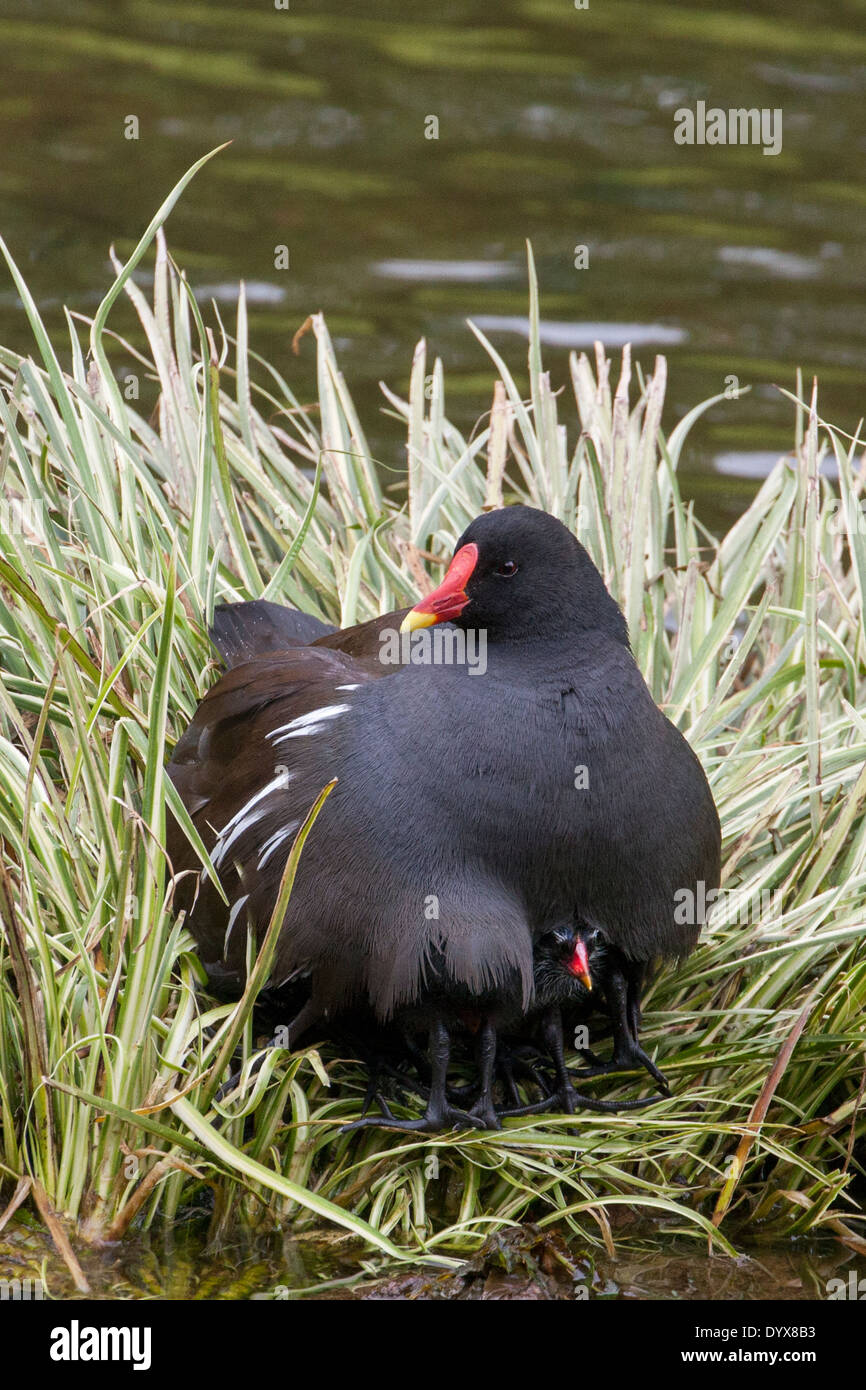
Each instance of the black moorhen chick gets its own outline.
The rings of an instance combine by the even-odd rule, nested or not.
[[[522,1115],[555,1109],[573,1113],[577,1104],[585,1105],[585,1098],[575,1093],[570,1077],[582,1079],[609,1072],[630,1070],[637,1064],[643,1065],[659,1083],[662,1094],[671,1095],[666,1080],[639,1046],[636,1036],[641,1014],[638,995],[635,1015],[629,1006],[628,980],[642,977],[623,956],[607,943],[602,931],[585,923],[571,923],[554,928],[540,936],[535,944],[534,1001],[523,1022],[539,1038],[555,1066],[557,1086],[542,1102],[500,1110],[500,1115]],[[614,1026],[614,1057],[610,1063],[601,1063],[588,1049],[577,1045],[577,1049],[592,1064],[588,1069],[571,1074],[565,1061],[566,1038],[575,1036],[577,1026],[585,1021],[599,1004],[601,991]],[[517,1089],[508,1078],[513,1099]],[[652,1101],[632,1103],[639,1106]]]
[[[596,924],[578,922],[557,928],[540,939],[535,950],[536,1011],[540,999],[561,1006],[565,1034],[573,1036],[578,1025],[588,1020],[595,1010],[604,1008],[612,1025],[614,1049],[611,1061],[603,1062],[587,1048],[578,1048],[589,1066],[576,1074],[581,1080],[598,1075],[644,1068],[654,1079],[663,1095],[671,1095],[667,1079],[640,1046],[641,994],[648,962],[629,959],[610,942],[602,928]]]
[[[299,822],[327,780],[339,778],[306,844],[277,951],[274,980],[308,973],[312,996],[292,1032],[361,1003],[382,1019],[419,1014],[429,1023],[433,1084],[423,1126],[434,1129],[456,1118],[445,1096],[450,1024],[435,1002],[465,995],[485,1003],[516,990],[524,1009],[533,997],[533,941],[574,916],[598,923],[636,973],[653,957],[685,954],[696,942],[701,922],[681,926],[675,918],[675,892],[719,883],[720,835],[716,810],[700,764],[685,739],[656,707],[630,652],[624,619],[585,550],[561,523],[541,511],[515,505],[477,517],[461,538],[442,584],[406,615],[392,614],[341,633],[313,627],[307,616],[250,605],[275,641],[263,656],[223,628],[224,646],[235,665],[206,696],[175,751],[168,769],[219,871],[231,903],[228,911],[205,875],[195,893],[187,874],[176,891],[205,960],[243,974],[247,924],[260,934],[269,918],[288,850]],[[486,672],[465,664],[384,664],[381,640],[402,621],[405,632],[447,620],[486,636]],[[193,851],[173,826],[168,849],[176,872],[198,865]],[[243,632],[245,604],[232,608],[230,624]]]
[[[578,949],[582,949],[587,962],[586,978],[582,977],[570,1000],[561,1000],[569,1028],[586,1018],[603,1001],[613,1029],[613,1056],[609,1062],[603,1062],[584,1049],[584,1056],[591,1066],[576,1074],[583,1079],[597,1075],[643,1068],[651,1075],[664,1095],[671,1095],[667,1079],[640,1046],[641,994],[648,966],[648,961],[631,959],[615,946],[602,927],[595,923],[580,922],[574,929],[574,939]]]

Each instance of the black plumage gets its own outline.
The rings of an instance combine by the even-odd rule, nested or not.
[[[230,912],[205,877],[195,897],[187,875],[177,887],[205,961],[242,973],[248,924],[260,934],[269,918],[294,832],[324,783],[339,778],[307,842],[277,951],[274,980],[309,976],[311,998],[304,1021],[361,1006],[380,1018],[422,1016],[438,1042],[442,999],[458,1008],[471,999],[487,1015],[533,1005],[533,943],[565,920],[595,922],[638,981],[648,960],[687,953],[697,940],[701,922],[677,923],[675,894],[719,884],[720,827],[706,778],[689,744],[657,708],[631,655],[623,617],[586,552],[561,523],[544,513],[517,505],[476,518],[458,544],[448,579],[409,616],[410,625],[447,620],[485,633],[487,666],[483,676],[465,664],[387,665],[380,659],[383,635],[399,626],[406,614],[392,614],[341,633],[274,605],[237,605],[216,615],[215,638],[231,668],[207,695],[176,749],[168,769],[222,876]],[[168,847],[176,871],[196,866],[194,854],[173,826]]]

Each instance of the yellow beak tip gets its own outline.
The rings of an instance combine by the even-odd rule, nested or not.
[[[408,633],[434,625],[437,621],[437,614],[421,612],[413,608],[407,613],[400,626],[399,633]]]

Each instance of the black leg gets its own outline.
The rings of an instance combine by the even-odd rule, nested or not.
[[[470,1112],[479,1128],[489,1130],[501,1129],[501,1124],[496,1111],[492,1092],[495,1073],[497,1050],[497,1037],[495,1025],[487,1017],[483,1022],[479,1031],[476,1046],[476,1053],[480,1085],[479,1095]]]
[[[414,1120],[398,1120],[388,1116],[382,1117],[366,1115],[357,1121],[342,1127],[343,1133],[366,1127],[376,1126],[411,1132],[434,1132],[457,1126],[472,1128],[476,1125],[475,1119],[469,1114],[450,1105],[447,1098],[447,1073],[450,1056],[450,1037],[447,1027],[442,1019],[436,1019],[431,1023],[429,1035],[429,1050],[431,1077],[430,1093],[425,1113],[421,1118]]]
[[[640,1046],[637,1036],[632,1027],[635,1011],[634,991],[622,970],[615,967],[610,972],[605,984],[605,992],[613,1028],[614,1048],[612,1061],[605,1063],[597,1063],[586,1070],[574,1074],[579,1080],[592,1076],[640,1069],[644,1068],[654,1079],[663,1095],[667,1096],[671,1094],[668,1081]],[[639,1018],[639,1001],[637,1006]]]
[[[599,1067],[603,1068],[604,1064],[602,1059],[595,1053],[591,1049],[578,1049],[578,1054],[587,1065],[591,1068]]]
[[[554,1005],[546,1013],[542,1022],[542,1032],[546,1046],[554,1063],[559,1090],[558,1098],[565,1113],[574,1114],[575,1093],[570,1079],[565,1059],[561,1012],[558,1006]]]
[[[641,999],[646,972],[645,962],[630,962],[626,972],[627,984],[627,1008],[628,1018],[631,1034],[636,1042],[639,1037],[642,1018]]]
[[[401,1030],[401,1036],[403,1044],[410,1059],[414,1064],[420,1081],[429,1086],[430,1076],[430,1066],[428,1058],[424,1051],[407,1030]]]
[[[553,1006],[542,1019],[542,1030],[546,1045],[554,1062],[559,1085],[558,1090],[536,1104],[513,1109],[502,1109],[499,1113],[502,1117],[530,1115],[536,1113],[558,1111],[573,1114],[578,1107],[598,1112],[613,1113],[622,1110],[641,1109],[656,1102],[654,1097],[628,1102],[602,1101],[584,1095],[576,1091],[572,1085],[565,1058],[561,1013],[558,1006]]]
[[[518,1090],[514,1073],[513,1057],[510,1051],[505,1050],[500,1053],[499,1059],[499,1065],[511,1105],[520,1107],[521,1097]]]
[[[426,1099],[429,1095],[430,1081],[430,1066],[427,1054],[415,1041],[409,1032],[404,1030],[401,1034],[403,1044],[410,1060],[414,1065],[418,1080],[413,1086],[413,1090]],[[447,1092],[448,1098],[459,1106],[466,1104],[477,1094],[477,1083],[472,1082],[459,1086],[449,1086]]]

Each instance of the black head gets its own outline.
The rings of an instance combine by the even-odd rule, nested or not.
[[[449,620],[462,628],[484,629],[492,641],[507,641],[560,636],[576,629],[601,629],[628,645],[625,620],[586,551],[562,523],[548,513],[519,504],[482,514],[473,521],[458,541],[452,562],[442,584],[413,609],[403,624],[409,629]]]
[[[602,974],[606,943],[604,933],[598,927],[579,922],[560,925],[540,935],[536,941],[534,949],[535,1004],[542,1007],[554,1003],[562,1004],[587,1000],[593,989],[597,988]]]

